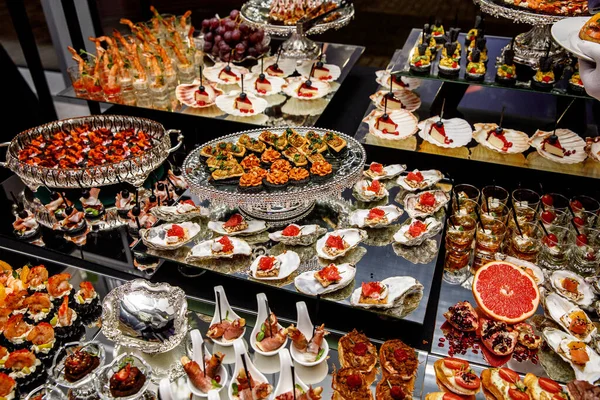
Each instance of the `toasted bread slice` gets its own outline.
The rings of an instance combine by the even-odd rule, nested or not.
[[[387,302],[387,297],[389,296],[385,296],[384,298],[375,299],[368,297],[364,297],[361,292],[361,295],[359,299],[359,303],[364,304],[386,304]]]
[[[481,380],[484,394],[487,400],[505,400],[504,396],[500,390],[496,387],[492,381],[491,373],[491,369],[484,369],[481,374]]]
[[[589,19],[584,25],[581,29],[579,33],[579,38],[583,40],[589,41],[600,44],[600,14],[596,14]]]
[[[368,364],[361,365],[359,369],[365,380],[368,385],[374,382],[377,374],[377,368],[375,368],[378,360],[375,346],[369,342],[369,346],[375,354],[375,356],[370,358],[362,357],[362,359],[366,361],[368,359],[372,361]],[[342,368],[348,367],[352,367],[347,360],[346,357],[359,357],[352,354],[346,354],[345,348],[343,344],[342,345],[343,341],[346,337],[350,338],[354,336],[362,335],[355,330],[339,339],[338,344],[338,356],[340,364]]]
[[[466,396],[473,396],[480,390],[471,390],[461,387],[455,383],[453,379],[451,380],[446,376],[443,370],[443,365],[444,359],[439,359],[434,364],[434,372],[435,370],[437,380],[445,387],[451,392],[459,395]]]
[[[319,270],[314,273],[314,278],[325,288],[331,285],[331,284],[338,283],[334,281],[330,281],[326,279],[321,278],[319,274]]]

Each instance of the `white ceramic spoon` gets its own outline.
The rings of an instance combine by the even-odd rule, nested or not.
[[[297,374],[296,374],[294,370],[294,375],[295,383],[292,377],[292,362],[289,351],[285,349],[279,352],[280,364],[280,372],[278,382],[273,395],[276,398],[281,395],[288,392],[292,392],[295,388],[294,383],[301,388],[305,392],[307,392],[309,388],[305,383],[301,381]]]
[[[202,348],[204,345],[204,355],[205,359],[210,359],[212,355],[205,346],[203,338],[199,330],[195,329],[190,332],[191,342],[192,340],[192,359],[199,364],[201,368],[203,367],[202,360]],[[220,392],[226,384],[228,377],[227,371],[222,364],[217,373],[220,377],[220,381],[221,387],[208,392]],[[205,393],[200,390],[188,379],[187,380],[188,387],[193,394],[199,397],[207,397],[208,393]]]
[[[257,298],[258,312],[256,323],[251,335],[250,341],[252,347],[255,352],[261,355],[269,357],[277,354],[278,352],[286,347],[288,341],[287,336],[284,342],[280,347],[275,350],[267,352],[261,350],[257,345],[256,337],[261,330],[262,325],[269,315],[269,310],[267,309],[268,303],[267,297],[264,293],[260,293],[255,297]],[[282,327],[279,323],[278,326],[280,330]]]
[[[223,287],[221,286],[214,287],[215,297],[215,310],[213,318],[211,322],[211,326],[220,322],[221,322],[220,316],[224,319],[228,319],[232,321],[241,317],[234,312],[229,303]],[[222,337],[217,339],[211,339],[216,343],[222,346],[232,346],[235,340],[231,341],[226,340]],[[244,327],[241,337],[245,335],[246,328]],[[219,308],[219,302],[220,304],[220,311]]]
[[[233,342],[233,346],[235,351],[235,366],[231,381],[228,386],[228,392],[230,400],[239,400],[239,396],[233,396],[233,384],[236,383],[240,371],[244,370],[244,364],[241,357],[245,357],[245,366],[247,367],[248,373],[256,384],[267,383],[268,381],[264,375],[258,370],[252,362],[249,356],[242,340],[238,339]],[[266,400],[272,399],[272,393]]]
[[[304,334],[308,343],[312,339],[314,331],[314,326],[310,318],[305,302],[296,302],[297,314],[297,329]],[[324,351],[321,357],[315,361],[307,361],[303,353],[297,350],[293,344],[290,346],[291,350],[291,355],[295,362],[307,367],[317,366],[327,359],[329,351],[329,346],[327,341],[324,337],[321,347]]]

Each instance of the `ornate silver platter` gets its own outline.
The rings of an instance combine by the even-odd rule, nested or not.
[[[214,146],[220,142],[229,142],[236,143],[241,135],[246,134],[255,140],[265,129],[257,129],[240,132],[221,137],[206,143],[193,150],[186,158],[183,164],[183,175],[189,186],[192,193],[199,197],[201,201],[208,200],[213,204],[220,204],[235,208],[239,208],[242,213],[253,218],[264,220],[274,226],[299,220],[310,212],[317,200],[338,197],[344,189],[351,187],[361,178],[366,158],[366,154],[362,145],[352,137],[336,131],[309,127],[293,127],[295,131],[304,136],[311,130],[322,136],[329,131],[338,135],[347,142],[347,152],[334,160],[329,160],[333,166],[332,176],[323,182],[311,181],[301,186],[288,185],[285,189],[272,192],[264,190],[259,193],[244,193],[239,191],[237,185],[216,185],[212,182],[210,173],[200,155],[201,150],[206,146]],[[276,134],[281,135],[288,127],[284,127],[269,130]]]
[[[174,348],[183,340],[187,333],[188,324],[187,317],[187,303],[184,291],[165,283],[151,283],[145,280],[136,279],[112,290],[105,298],[103,302],[102,324],[102,333],[110,340],[120,345],[135,349],[147,354],[156,354],[166,352]]]
[[[0,166],[7,167],[20,177],[22,181],[34,191],[39,187],[44,185],[49,188],[68,188],[97,187],[127,182],[135,186],[140,186],[152,171],[162,164],[169,155],[180,147],[184,138],[179,130],[165,130],[162,124],[148,119],[127,116],[113,115],[103,115],[68,119],[56,121],[32,128],[18,134],[11,142],[1,143],[0,147],[7,147],[6,162],[0,162]],[[148,150],[137,155],[129,157],[118,163],[109,163],[91,167],[66,169],[49,168],[28,164],[19,160],[19,151],[25,147],[32,139],[40,135],[49,140],[56,132],[73,130],[85,125],[92,129],[106,128],[112,131],[132,129],[136,132],[143,131],[152,138],[152,147]],[[176,133],[178,143],[172,148],[170,136],[171,133]]]
[[[267,34],[284,37],[291,36],[288,40],[282,44],[283,51],[281,55],[285,58],[306,59],[316,58],[319,54],[321,48],[313,41],[307,38],[307,35],[321,34],[330,29],[338,29],[348,24],[354,16],[354,7],[352,4],[339,10],[340,16],[333,21],[317,23],[305,32],[302,23],[291,25],[277,24],[270,20],[269,15],[271,0],[250,0],[242,6],[240,14],[245,21],[251,25],[263,29]]]

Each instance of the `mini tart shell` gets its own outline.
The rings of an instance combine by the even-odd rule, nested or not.
[[[278,189],[283,188],[287,186],[289,182],[289,178],[287,174],[281,171],[270,171],[267,175],[263,180],[263,184],[268,188],[274,189]]]
[[[333,171],[331,164],[326,161],[318,161],[313,163],[310,169],[311,175],[317,180],[321,180],[326,179],[332,175]]]
[[[310,178],[310,174],[309,173],[306,169],[298,167],[297,167],[290,169],[289,176],[290,182],[297,185],[299,184],[303,184],[308,182]]]
[[[270,148],[264,151],[261,156],[261,160],[262,162],[267,164],[271,164],[275,161],[280,159],[281,157],[281,153],[276,150]]]
[[[245,171],[249,171],[256,167],[260,167],[261,163],[261,161],[255,154],[251,154],[247,156],[240,162],[240,164]]]
[[[284,173],[289,173],[292,168],[291,164],[286,160],[282,159],[278,159],[273,162],[270,169],[272,172],[279,171],[283,172]]]

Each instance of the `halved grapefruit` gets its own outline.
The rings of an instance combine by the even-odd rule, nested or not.
[[[519,267],[510,263],[502,261],[495,261],[487,264],[480,268],[475,274],[472,287],[474,298],[481,309],[493,319],[513,324],[523,321],[534,314],[539,304],[540,297],[537,285],[532,277]]]

